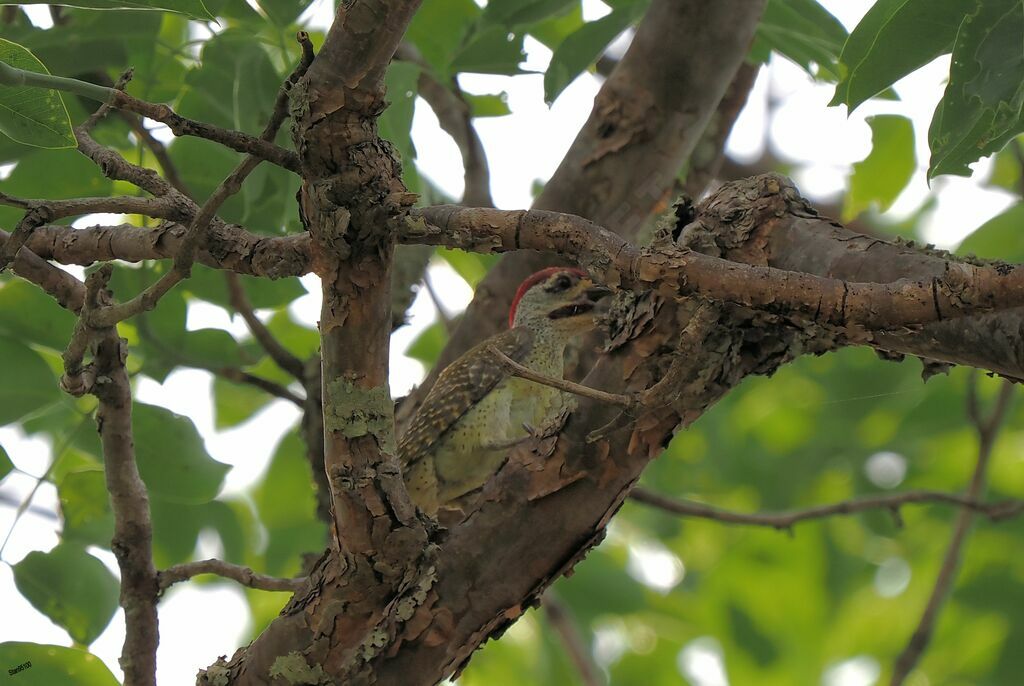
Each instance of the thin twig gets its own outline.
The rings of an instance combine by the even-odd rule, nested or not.
[[[607,682],[602,676],[583,640],[570,609],[549,589],[543,596],[542,604],[549,622],[557,634],[567,654],[579,673],[580,679],[584,686],[602,686]]]
[[[228,289],[230,303],[243,318],[254,338],[277,365],[301,381],[304,379],[304,367],[303,362],[284,347],[274,336],[266,326],[256,315],[252,305],[247,296],[240,276],[233,272],[225,272],[225,277]]]
[[[915,667],[930,642],[938,616],[953,586],[963,546],[970,529],[974,513],[965,508],[959,514],[954,525],[952,536],[931,594],[916,628],[906,646],[895,661],[890,686],[900,686]],[[977,372],[973,372],[968,389],[967,414],[975,426],[979,441],[977,461],[966,496],[970,500],[974,501],[983,496],[986,485],[986,474],[994,445],[1012,398],[1014,387],[1013,383],[1008,381],[1003,382],[993,410],[987,418],[982,416],[977,399]]]
[[[440,298],[433,285],[429,274],[429,270],[425,270],[423,274],[423,280],[424,286],[433,304],[439,318],[446,331],[450,333],[453,331],[453,321],[444,308]]]
[[[306,577],[292,578],[279,578],[257,573],[250,568],[215,559],[208,559],[175,565],[158,573],[158,582],[161,593],[174,584],[190,579],[201,574],[213,574],[233,580],[247,587],[269,591],[287,591],[294,592],[300,589],[306,581]]]
[[[741,513],[718,508],[694,501],[669,497],[641,488],[635,488],[630,495],[631,499],[673,514],[711,520],[728,524],[750,525],[768,527],[780,530],[789,530],[797,523],[840,515],[848,515],[874,510],[886,510],[899,520],[899,508],[905,505],[930,503],[952,505],[984,515],[993,521],[999,521],[1020,515],[1024,510],[1024,498],[991,503],[980,502],[970,497],[942,491],[917,490],[863,497],[795,511],[776,513]]]
[[[540,374],[516,362],[492,345],[487,349],[505,369],[512,375],[583,397],[622,407],[628,410],[636,409],[639,405],[638,400],[630,396],[610,393],[578,384],[564,379],[557,379]]]

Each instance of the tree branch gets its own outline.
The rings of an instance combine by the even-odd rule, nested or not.
[[[543,595],[542,604],[549,623],[559,638],[567,654],[579,673],[580,679],[584,686],[603,686],[606,682],[594,662],[589,650],[585,644],[569,607],[550,590]]]
[[[580,217],[541,210],[510,211],[452,206],[435,206],[412,212],[440,229],[432,232],[411,222],[408,231],[420,231],[421,240],[485,253],[529,249],[552,252],[569,257],[598,276],[599,281],[632,289],[657,288],[662,291],[769,310],[781,314],[801,313],[818,322],[857,331],[895,330],[975,313],[1024,305],[1024,268],[1011,266],[990,267],[949,260],[944,274],[927,280],[900,279],[888,284],[853,282],[735,262],[657,241],[650,249],[639,250],[617,235]],[[758,180],[778,190],[790,184],[782,177],[767,175]],[[734,188],[724,187],[723,197]]]
[[[999,521],[1020,515],[1024,510],[1024,500],[1011,500],[993,503],[983,503],[971,497],[940,491],[919,490],[868,496],[790,512],[746,514],[722,509],[694,501],[669,497],[638,487],[631,492],[630,499],[677,515],[705,519],[730,524],[770,527],[779,530],[790,530],[798,523],[841,515],[848,515],[875,510],[887,510],[899,521],[899,511],[902,506],[913,504],[947,504],[984,515],[993,521]]]
[[[891,686],[900,686],[916,665],[930,642],[938,616],[953,586],[963,546],[970,531],[973,515],[972,510],[964,509],[959,514],[954,525],[952,536],[931,594],[916,628],[906,646],[896,660],[890,682]],[[971,481],[966,493],[967,499],[974,501],[983,496],[986,485],[986,475],[992,451],[1000,428],[1009,408],[1014,389],[1013,383],[1004,381],[991,414],[986,418],[982,417],[977,400],[977,373],[972,376],[968,391],[968,415],[974,424],[979,438],[978,456]]]
[[[178,564],[158,573],[158,585],[161,593],[174,584],[187,580],[202,574],[213,574],[235,581],[244,586],[264,591],[285,591],[294,592],[300,589],[306,581],[306,577],[292,578],[279,578],[257,573],[250,568],[215,559],[204,560]]]

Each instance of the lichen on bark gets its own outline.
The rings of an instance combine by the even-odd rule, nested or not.
[[[336,431],[350,439],[372,434],[383,452],[394,454],[396,449],[394,433],[393,402],[387,384],[365,389],[346,378],[339,378],[326,383],[323,414],[327,431]]]

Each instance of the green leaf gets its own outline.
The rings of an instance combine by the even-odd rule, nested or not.
[[[75,322],[75,316],[61,307],[52,298],[35,285],[23,280],[13,280],[0,284],[0,332],[13,338],[42,345],[61,352],[68,345]]]
[[[14,465],[4,447],[0,444],[0,480],[1,480],[14,469]]]
[[[62,543],[47,553],[33,551],[13,567],[15,584],[24,597],[38,610],[67,631],[75,642],[87,645],[96,639],[108,625],[118,606],[119,582],[103,563],[87,553],[82,546]]]
[[[413,340],[405,351],[406,355],[421,362],[429,368],[433,366],[447,342],[448,335],[443,322],[438,321],[426,328]]]
[[[213,382],[213,392],[215,427],[220,430],[238,425],[246,421],[271,402],[274,398],[265,392],[248,385],[230,382],[217,375]]]
[[[88,652],[76,648],[25,642],[0,642],[0,660],[10,677],[10,682],[19,686],[53,686],[57,684],[65,684],[69,686],[119,686],[119,683],[101,659]],[[11,675],[9,670],[20,669],[21,665],[26,665],[24,669]]]
[[[526,58],[523,49],[523,33],[512,32],[500,27],[494,27],[477,33],[458,53],[453,60],[451,66],[454,71],[508,75],[525,73],[518,65]]]
[[[109,549],[113,535],[113,517],[103,471],[101,467],[66,472],[57,483],[58,494],[63,522],[62,540],[84,545],[96,545]]]
[[[496,24],[508,28],[542,21],[551,17],[567,13],[575,6],[579,4],[578,0],[491,0],[484,9],[483,16],[483,24]]]
[[[840,59],[845,68],[830,105],[846,104],[851,111],[870,98],[880,93],[897,81],[942,54],[950,52],[958,29],[965,15],[975,8],[978,0],[877,0],[854,29],[843,47]]]
[[[36,147],[49,148],[71,148],[77,146],[68,112],[58,91],[31,86],[0,86],[0,131],[15,141]],[[0,38],[0,60],[9,66],[31,72],[49,74],[45,66],[26,48],[10,41]]]
[[[209,11],[201,0],[69,0],[61,3],[73,7],[97,10],[115,10],[122,9],[145,10],[158,10],[179,13],[198,20],[215,20],[215,18]],[[43,0],[30,0],[19,3],[24,5],[49,4]]]
[[[643,10],[643,3],[636,3],[614,11],[602,18],[585,24],[580,28],[566,37],[555,50],[544,78],[545,100],[551,104],[558,96],[580,73],[597,60],[611,42],[631,24]]]
[[[443,259],[474,289],[492,267],[498,260],[500,256],[465,252],[461,250],[441,248],[437,250],[437,255]]]
[[[207,452],[203,440],[191,420],[161,407],[136,402],[133,413],[136,454],[140,473],[152,497],[176,503],[199,504],[212,500],[219,491],[225,475],[230,467],[213,459]]]
[[[837,64],[840,52],[848,35],[842,24],[815,0],[769,0],[757,30],[755,45],[752,51],[755,55],[766,55],[770,49],[788,58],[816,78],[824,77],[833,80],[838,78]]]
[[[501,93],[476,95],[464,93],[463,96],[468,103],[473,117],[492,117],[505,116],[512,113],[508,105],[508,93],[503,91]]]
[[[20,159],[9,177],[3,180],[3,190],[10,195],[31,198],[61,199],[66,198],[109,195],[113,188],[112,182],[104,177],[97,166],[76,150],[63,149],[59,150],[34,150]],[[6,206],[0,206],[0,228],[12,229],[23,214],[23,210]]]
[[[978,10],[964,19],[954,43],[948,84],[934,116],[929,131],[929,143],[932,154],[928,175],[930,179],[940,174],[971,175],[969,164],[997,151],[1024,129],[1022,114],[1024,103],[1024,8],[1018,0],[993,0],[982,4]]]
[[[270,23],[275,27],[285,28],[291,25],[298,18],[310,3],[306,0],[257,0],[258,4],[265,12]]]
[[[253,492],[253,500],[261,523],[266,529],[269,538],[265,555],[267,573],[275,575],[293,574],[299,570],[300,557],[303,553],[320,551],[325,543],[325,525],[317,518],[315,491],[303,443],[294,431],[285,435],[272,457],[266,476]]]
[[[888,209],[910,180],[916,167],[913,127],[910,119],[895,115],[879,115],[866,119],[872,130],[872,149],[865,159],[854,164],[844,205],[843,220],[848,221],[875,203],[882,212]]]
[[[378,120],[381,136],[395,145],[401,156],[403,176],[407,186],[411,188],[418,185],[415,181],[415,164],[416,152],[412,141],[411,130],[415,101],[418,89],[417,83],[420,73],[420,66],[409,62],[393,61],[387,70],[385,82],[389,104]]]
[[[0,336],[0,360],[3,360],[3,374],[0,374],[0,426],[13,422],[59,399],[60,393],[54,373],[38,353],[16,340]]]
[[[451,73],[451,64],[470,28],[482,10],[471,0],[424,0],[409,26],[405,36],[419,49],[421,54],[442,79],[447,80]]]
[[[251,304],[255,309],[276,308],[286,306],[307,293],[298,278],[286,278],[274,280],[266,278],[259,278],[246,275],[239,275],[244,290]],[[227,309],[232,310],[224,273],[222,270],[213,269],[200,265],[195,265],[190,279],[182,284],[183,288],[198,298]]]
[[[1014,263],[1024,261],[1024,233],[1021,229],[1024,224],[1024,203],[1018,203],[986,222],[966,238],[957,250],[960,255],[972,254],[980,257]]]
[[[551,17],[541,22],[536,23],[529,27],[528,33],[553,51],[566,37],[580,28],[584,25],[581,6],[577,3],[570,12],[555,17]]]
[[[317,331],[295,321],[286,309],[275,313],[266,324],[268,328],[278,341],[297,357],[301,360],[305,360],[318,353],[320,344],[320,338]]]

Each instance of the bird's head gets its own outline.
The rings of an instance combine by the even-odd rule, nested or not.
[[[535,273],[522,282],[515,295],[509,313],[509,326],[549,326],[569,332],[586,331],[594,326],[593,312],[598,301],[611,293],[609,289],[594,283],[583,270],[567,267],[552,267]]]

